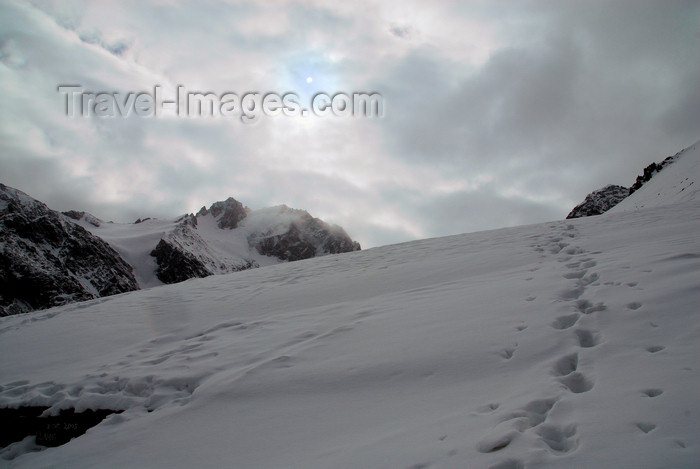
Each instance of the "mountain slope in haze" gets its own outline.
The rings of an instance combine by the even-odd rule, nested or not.
[[[233,198],[204,207],[196,214],[185,215],[175,220],[139,219],[136,223],[122,224],[105,222],[86,212],[79,211],[55,212],[42,203],[15,189],[1,185],[0,194],[0,315],[16,314],[77,301],[81,301],[184,280],[330,254],[360,250],[359,244],[353,241],[341,227],[327,224],[304,211],[283,206],[251,211]]]
[[[20,191],[0,184],[0,316],[21,313],[77,301],[82,301],[139,289],[130,266],[106,243],[51,209]]]
[[[68,444],[48,449],[39,447],[31,433],[0,451],[0,467],[40,468],[144,467],[326,468],[330,467],[415,468],[695,468],[700,460],[700,439],[697,358],[700,354],[700,230],[700,200],[688,196],[698,180],[698,166],[683,158],[665,169],[629,199],[603,215],[407,243],[231,273],[52,309],[27,317],[0,317],[0,407],[45,406],[47,416],[65,409],[122,409]],[[683,173],[683,190],[669,171],[677,164]]]
[[[653,162],[644,169],[642,174],[637,177],[634,184],[628,188],[616,185],[608,185],[591,193],[567,215],[567,219],[598,215],[611,209],[644,187],[644,194],[652,194],[648,196],[636,196],[623,206],[634,206],[640,208],[645,206],[645,202],[639,200],[648,198],[650,203],[654,205],[665,203],[666,197],[673,197],[672,200],[688,200],[697,190],[697,186],[693,188],[689,187],[694,184],[685,174],[693,174],[694,169],[690,167],[697,163],[700,158],[698,154],[699,142],[665,159],[659,163]],[[654,196],[654,187],[661,188],[667,188],[668,193],[657,192]],[[669,167],[674,168],[663,172],[662,181],[658,180],[660,172]],[[650,185],[651,189],[646,188],[651,180],[655,181]],[[677,180],[673,182],[667,181],[670,177]],[[680,166],[676,163],[681,160],[684,162]],[[686,189],[690,189],[688,193],[682,194]]]
[[[78,222],[84,227],[108,242],[134,267],[138,281],[142,288],[183,281],[192,278],[198,278],[313,257],[360,250],[360,245],[351,239],[341,227],[328,224],[304,211],[290,208],[285,205],[252,211],[234,198],[214,203],[208,209],[204,207],[196,214],[185,215],[173,221],[153,219],[140,220],[132,224],[106,223],[92,223],[83,217]]]

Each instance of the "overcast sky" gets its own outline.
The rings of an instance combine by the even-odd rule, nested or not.
[[[533,1],[226,1],[55,1],[0,0],[0,182],[17,188],[59,210],[86,210],[105,220],[130,221],[144,216],[173,217],[230,196],[255,209],[284,203],[341,226],[364,247],[493,228],[560,219],[590,191],[612,182],[629,186],[642,168],[700,140],[700,1]],[[157,84],[170,91],[179,84],[192,91],[297,93],[303,99],[316,91],[345,92],[377,91],[385,98],[384,118],[270,117],[251,126],[233,118],[130,117],[126,118],[66,117],[59,84],[77,84],[94,91],[149,91]]]

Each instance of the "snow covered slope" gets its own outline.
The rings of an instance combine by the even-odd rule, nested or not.
[[[358,468],[696,468],[700,459],[700,402],[698,398],[700,342],[700,201],[691,200],[653,208],[402,244],[227,274],[65,306],[33,314],[0,319],[0,407],[47,405],[51,414],[63,408],[125,409],[63,446],[25,454],[32,446],[31,436],[1,453],[0,467],[27,468]]]
[[[84,217],[75,222],[105,241],[120,254],[123,259],[133,267],[135,277],[141,288],[147,288],[164,284],[156,276],[155,272],[157,267],[155,260],[150,254],[164,234],[175,229],[177,222],[173,220],[150,219],[137,224],[131,223],[115,223],[98,220],[99,227]]]
[[[653,207],[694,200],[698,200],[698,192],[700,188],[700,141],[671,157],[671,163],[664,166],[662,170],[656,173],[635,192],[610,210],[613,213],[622,211],[635,210],[646,207]]]

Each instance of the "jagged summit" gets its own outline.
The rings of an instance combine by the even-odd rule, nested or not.
[[[252,210],[230,196],[226,201],[216,202],[208,208],[202,207],[196,215],[192,214],[180,218],[175,227],[160,239],[155,247],[149,254],[156,259],[156,278],[164,283],[174,283],[191,278],[238,271],[284,261],[294,261],[319,256],[360,250],[360,245],[351,239],[340,226],[332,226],[302,210],[294,209],[284,205],[257,210]]]
[[[249,208],[243,206],[243,204],[232,197],[228,197],[225,201],[219,201],[212,204],[208,210],[203,206],[197,214],[196,217],[204,216],[211,214],[217,221],[217,226],[222,229],[235,229],[238,225],[238,223],[244,219],[250,211]]]
[[[567,219],[577,218],[602,214],[626,198],[629,194],[629,188],[617,185],[608,185],[598,190],[594,191],[587,195],[584,201],[578,205],[567,215]]]

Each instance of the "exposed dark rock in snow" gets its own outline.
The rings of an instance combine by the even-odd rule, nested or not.
[[[161,239],[156,247],[150,254],[155,257],[158,266],[156,272],[159,279],[165,283],[177,283],[192,278],[199,278],[208,276],[212,274],[204,265],[200,260],[186,250],[174,240],[169,240]]]
[[[644,183],[649,181],[653,176],[654,174],[659,172],[666,166],[674,162],[674,156],[669,156],[660,163],[652,163],[644,169],[642,175],[637,176],[635,183],[630,187],[629,191],[629,195],[630,195],[640,188],[641,188]]]
[[[567,215],[567,219],[584,217],[602,214],[619,203],[627,197],[629,193],[629,189],[625,187],[617,185],[608,185],[587,195],[583,202],[578,205]]]
[[[4,408],[0,410],[0,416],[3,422],[2,430],[0,432],[0,448],[6,447],[13,443],[18,442],[29,436],[35,437],[35,445],[49,447],[56,447],[64,444],[75,438],[84,434],[89,429],[97,425],[109,415],[122,412],[106,409],[93,410],[89,409],[82,412],[77,412],[73,409],[63,409],[58,415],[46,416],[41,416],[49,407],[33,406],[12,409]]]
[[[676,155],[668,157],[659,163],[653,162],[644,169],[642,175],[637,176],[635,183],[629,189],[618,185],[608,185],[587,195],[583,202],[579,204],[567,215],[567,219],[598,215],[607,211],[638,190],[656,174],[668,165],[673,163],[682,152],[678,152]]]
[[[20,191],[0,184],[0,316],[13,314],[135,290],[139,288],[130,266],[109,245],[69,219]],[[71,216],[77,216],[78,212],[71,212]]]

